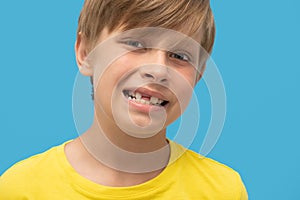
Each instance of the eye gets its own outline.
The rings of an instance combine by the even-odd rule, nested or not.
[[[138,48],[140,49],[145,48],[143,44],[141,42],[133,40],[128,40],[124,42],[125,44],[133,47]]]
[[[176,53],[170,52],[169,55],[169,57],[177,59],[181,61],[190,62],[191,60],[189,56],[187,54],[183,53]]]

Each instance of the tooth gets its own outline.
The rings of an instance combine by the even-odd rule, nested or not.
[[[136,97],[136,99],[141,99],[142,95],[141,94],[137,92],[135,95]]]
[[[160,104],[164,101],[160,99],[159,99],[157,103]]]
[[[146,105],[149,105],[150,103],[150,101],[146,101]]]
[[[130,100],[132,100],[132,97],[130,96],[127,98]]]
[[[142,102],[141,101],[141,99],[136,99],[135,101],[138,103]]]
[[[139,101],[143,104],[146,104],[146,101],[143,99],[142,99]]]
[[[152,104],[157,104],[158,102],[158,98],[156,97],[152,97],[151,96],[150,101]]]

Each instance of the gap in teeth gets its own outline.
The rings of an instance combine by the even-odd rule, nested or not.
[[[159,99],[156,97],[151,96],[150,99],[151,100],[142,99],[142,95],[140,93],[136,92],[136,93],[130,91],[126,91],[128,92],[125,92],[125,96],[129,99],[128,100],[136,101],[135,102],[147,105],[150,105],[161,106],[161,105],[164,101],[160,99]]]

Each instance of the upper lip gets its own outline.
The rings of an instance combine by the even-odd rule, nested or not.
[[[136,88],[138,89],[129,90],[134,92],[137,93],[137,92],[143,95],[145,95],[151,97],[151,96],[156,97],[162,100],[167,101],[166,99],[167,99],[161,92],[154,90],[146,88]]]

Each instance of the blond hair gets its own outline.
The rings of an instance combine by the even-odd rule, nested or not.
[[[190,36],[197,33],[201,30],[201,46],[209,53],[211,53],[213,46],[215,35],[215,27],[213,15],[210,6],[209,0],[85,0],[78,22],[78,30],[87,41],[91,48],[95,46],[103,29],[107,26],[109,33],[122,27],[123,32],[134,28],[149,27],[159,27],[171,29],[182,32]]]

